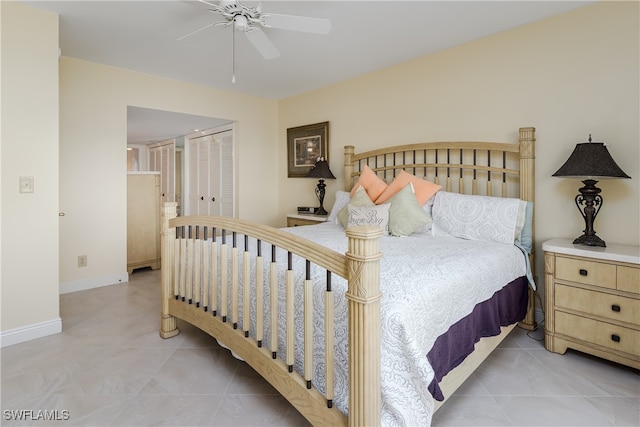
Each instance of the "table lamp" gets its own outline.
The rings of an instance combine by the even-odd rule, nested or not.
[[[320,206],[315,213],[317,215],[327,215],[328,213],[323,206],[323,200],[324,200],[326,184],[324,183],[324,179],[335,179],[335,177],[332,173],[329,168],[328,162],[324,158],[320,157],[313,167],[308,173],[305,177],[314,178],[319,178],[319,181],[315,190],[315,193],[319,201]]]
[[[596,187],[597,179],[606,178],[630,178],[614,161],[603,142],[593,142],[590,134],[588,143],[578,143],[568,159],[552,176],[559,177],[572,177],[581,179],[584,185],[579,191],[575,198],[575,203],[585,222],[584,234],[574,240],[573,244],[581,244],[592,246],[606,247],[605,242],[597,236],[593,226],[594,221],[602,206],[604,200],[600,195],[601,189]]]

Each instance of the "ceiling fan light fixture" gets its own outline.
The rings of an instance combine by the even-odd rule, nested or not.
[[[247,18],[243,15],[236,15],[234,19],[234,26],[236,30],[241,31],[245,31],[247,30],[249,26]]]

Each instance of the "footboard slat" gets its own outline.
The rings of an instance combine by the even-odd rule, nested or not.
[[[331,287],[331,272],[327,271],[327,284],[325,294],[325,376],[326,380],[325,389],[325,393],[327,401],[327,405],[330,409],[333,405],[334,393],[334,326],[333,322],[334,316],[334,296]]]
[[[186,264],[185,292],[181,295],[191,304],[192,302],[193,288],[194,284],[193,280],[194,262],[194,241],[192,235],[192,229],[190,225],[188,228],[188,238],[186,241],[186,259],[185,266]]]
[[[235,231],[232,234],[232,243],[231,282],[232,286],[231,295],[231,322],[234,329],[237,329],[238,325],[238,260],[239,252],[237,247],[237,243],[236,239],[237,237]]]
[[[228,306],[228,267],[228,246],[226,242],[226,230],[222,229],[222,242],[220,246],[220,292],[221,296],[220,307],[220,313],[223,322],[227,322]]]
[[[286,272],[286,297],[285,313],[286,315],[286,357],[285,362],[288,366],[289,372],[293,372],[294,358],[294,304],[294,272],[291,268],[291,260],[292,254],[288,252],[288,268]]]
[[[176,228],[176,233],[172,242],[173,250],[173,272],[171,285],[170,287],[173,295],[176,299],[179,298],[180,292],[181,252],[181,241],[178,237],[178,235],[180,228]],[[170,272],[166,272],[163,274],[171,274]]]
[[[244,236],[243,268],[243,301],[242,305],[243,317],[243,330],[245,337],[249,337],[250,325],[250,268],[251,260],[250,253],[248,250],[248,236]]]
[[[270,265],[270,311],[271,315],[270,322],[270,348],[272,355],[272,359],[276,359],[278,348],[278,272],[276,258],[276,247],[272,245],[272,261]]]
[[[185,233],[185,228],[183,225],[181,232],[182,238],[180,241],[180,270],[179,295],[182,299],[182,301],[185,301],[186,290],[187,268],[187,241]]]
[[[194,238],[194,272],[193,301],[196,305],[196,307],[200,307],[201,295],[202,289],[201,278],[202,264],[201,260],[202,248],[202,241],[199,237],[199,229],[200,228],[196,227],[196,232]]]
[[[312,291],[313,281],[309,279],[309,272],[310,264],[307,260],[307,278],[304,283],[304,363],[304,377],[307,384],[307,389],[311,389],[311,384],[313,372],[313,306]]]
[[[218,291],[219,287],[218,276],[219,278],[218,271],[219,273],[218,264],[218,247],[216,243],[217,241],[216,228],[212,228],[212,241],[210,249],[210,262],[209,262],[211,274],[210,273],[211,291],[211,301],[210,306],[212,311],[212,315],[216,316],[218,312]]]
[[[256,273],[256,339],[258,347],[262,347],[263,336],[264,332],[264,300],[264,280],[263,273],[264,263],[262,253],[261,240],[257,239],[257,253],[255,269]]]
[[[209,281],[210,273],[209,269],[210,265],[209,259],[211,259],[210,254],[211,245],[207,244],[208,232],[207,227],[204,227],[203,233],[202,252],[202,303],[204,311],[208,311],[210,304],[210,279]]]

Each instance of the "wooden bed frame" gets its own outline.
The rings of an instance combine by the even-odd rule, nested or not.
[[[382,233],[378,228],[366,226],[347,229],[348,251],[341,254],[282,230],[233,218],[196,216],[176,217],[176,203],[166,203],[164,209],[162,239],[162,286],[161,337],[168,338],[179,333],[175,318],[183,319],[211,335],[243,359],[275,388],[314,425],[376,426],[380,424],[381,402],[380,377],[380,299],[384,297],[380,292],[379,261],[381,257],[379,239]],[[334,407],[332,382],[328,381],[324,395],[311,385],[312,366],[307,366],[306,345],[304,374],[293,371],[289,353],[282,361],[273,350],[262,345],[262,320],[255,320],[255,336],[249,336],[249,318],[243,318],[243,331],[238,326],[238,304],[248,308],[248,288],[238,297],[238,286],[256,286],[256,296],[263,286],[276,286],[278,272],[272,261],[270,273],[262,273],[270,261],[259,252],[255,260],[249,261],[249,252],[236,242],[236,234],[257,239],[265,248],[278,247],[349,281],[347,290],[349,332],[348,417]],[[519,143],[466,142],[433,142],[392,147],[355,154],[353,146],[345,146],[345,190],[350,191],[365,163],[388,182],[400,169],[423,177],[441,185],[445,191],[515,197],[534,202],[534,161],[535,128],[520,128]],[[462,364],[448,374],[440,384],[445,396],[451,395],[513,328],[516,324],[503,328],[499,336],[482,339]],[[520,326],[535,329],[533,292],[531,290],[528,311]],[[325,319],[333,319],[333,294],[329,285],[325,294]],[[325,348],[333,349],[332,323],[325,321]],[[333,351],[327,351],[325,361],[327,378],[333,378]],[[222,243],[218,250],[202,242],[213,236],[220,236]],[[286,287],[293,286],[293,272],[287,270]],[[219,277],[224,286],[208,282],[207,277]],[[250,285],[250,268],[255,268],[256,282]],[[293,309],[292,299],[286,306],[287,325],[290,319],[289,308]],[[215,289],[220,289],[222,304],[218,303]],[[261,307],[270,301],[257,300],[256,306]],[[287,354],[293,342],[287,335]],[[228,265],[232,267],[216,270],[216,265]],[[533,253],[530,257],[532,271],[535,265]],[[312,333],[312,328],[305,326],[305,334]]]

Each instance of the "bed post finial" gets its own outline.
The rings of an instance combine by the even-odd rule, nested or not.
[[[534,201],[534,184],[535,178],[534,174],[535,170],[535,129],[534,127],[525,127],[519,129],[520,159],[520,198],[527,201]]]
[[[382,296],[380,292],[380,272],[379,261],[382,256],[379,241],[383,231],[377,226],[359,226],[346,229],[348,240],[348,249],[345,255],[348,259],[348,289],[345,295],[348,301],[349,340],[348,344],[349,376],[349,426],[379,426],[381,415],[380,368],[380,300]]]
[[[176,318],[169,315],[168,301],[171,296],[171,282],[173,275],[173,252],[175,236],[175,227],[170,229],[169,221],[177,216],[177,202],[166,202],[162,209],[162,224],[161,247],[161,291],[162,297],[161,320],[160,336],[166,339],[174,336],[179,333],[176,322]]]
[[[353,180],[353,175],[354,167],[353,163],[351,159],[354,153],[355,147],[352,145],[344,146],[344,176],[345,182],[344,187],[344,191],[350,191],[354,185]]]

